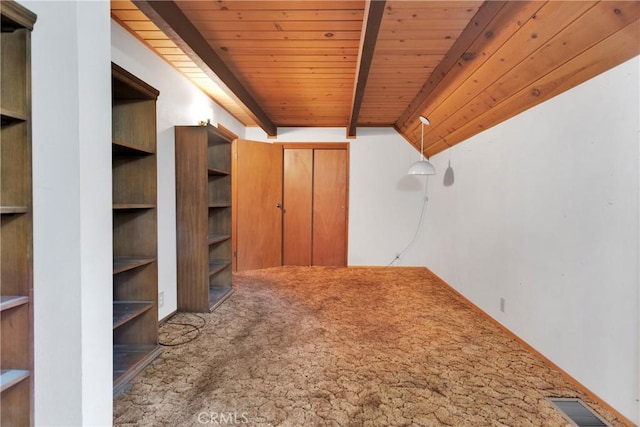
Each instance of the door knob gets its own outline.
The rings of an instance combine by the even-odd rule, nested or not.
[[[280,209],[282,209],[282,204],[280,203],[276,203],[276,204],[275,206]]]

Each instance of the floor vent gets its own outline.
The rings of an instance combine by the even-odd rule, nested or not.
[[[612,427],[607,422],[598,415],[589,407],[579,399],[573,398],[550,398],[549,400],[572,422],[579,427]]]

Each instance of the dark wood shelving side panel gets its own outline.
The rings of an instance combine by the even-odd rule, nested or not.
[[[206,312],[208,295],[206,287],[202,285],[207,279],[207,224],[206,220],[207,204],[207,184],[208,176],[206,160],[206,135],[203,127],[193,126],[176,126],[175,130],[176,152],[176,183],[177,255],[178,311]]]

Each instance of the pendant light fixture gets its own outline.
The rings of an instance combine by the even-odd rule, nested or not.
[[[435,168],[429,161],[425,160],[424,153],[424,125],[430,125],[429,120],[423,116],[419,117],[421,124],[421,160],[417,161],[410,165],[408,172],[409,175],[433,175],[436,173]]]

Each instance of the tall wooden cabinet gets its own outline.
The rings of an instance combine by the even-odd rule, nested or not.
[[[226,133],[211,125],[203,126],[175,126],[175,133],[177,230],[177,302],[179,311],[196,312],[207,312],[212,310],[232,293],[231,191],[231,137]]]
[[[0,387],[1,398],[0,409],[0,425],[33,426],[33,267],[32,258],[33,248],[31,160],[31,93],[30,34],[37,16],[16,3],[4,1],[0,3],[1,20],[0,103],[1,124],[0,143],[0,210],[1,220],[0,243]]]
[[[113,232],[113,343],[114,391],[118,390],[149,363],[159,355],[157,293],[158,289],[157,253],[156,128],[156,102],[159,92],[155,89],[115,64],[112,64],[112,114]]]

